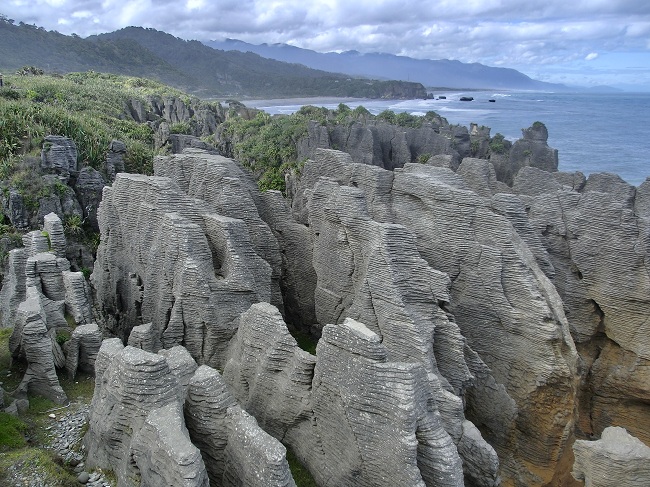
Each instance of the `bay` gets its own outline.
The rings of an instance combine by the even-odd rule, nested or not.
[[[521,137],[521,130],[540,120],[545,124],[549,133],[549,145],[559,151],[559,171],[580,171],[587,175],[598,172],[616,173],[629,183],[638,186],[650,175],[650,93],[567,93],[468,91],[435,92],[435,99],[419,100],[381,100],[313,98],[282,100],[252,100],[244,102],[247,106],[259,108],[271,114],[292,113],[304,105],[324,106],[334,110],[341,102],[352,108],[362,105],[375,115],[385,110],[422,115],[431,110],[445,117],[450,123],[468,126],[473,123],[490,127],[492,136],[499,132],[512,141]],[[473,97],[473,101],[459,101],[462,96]]]

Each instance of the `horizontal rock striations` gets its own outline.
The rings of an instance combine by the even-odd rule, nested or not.
[[[153,486],[170,485],[184,487],[209,487],[209,481],[200,452],[190,441],[188,432],[184,425],[182,410],[178,404],[170,404],[153,410],[146,418],[144,424],[134,437],[132,445],[132,457],[139,470],[140,486]]]
[[[66,243],[61,220],[55,213],[44,216],[44,230],[29,232],[23,236],[24,247],[10,251],[7,278],[0,292],[0,317],[4,326],[14,328],[8,344],[13,358],[27,361],[27,370],[15,394],[22,395],[28,392],[35,392],[63,404],[67,399],[56,374],[56,368],[66,368],[73,378],[78,366],[92,374],[94,359],[102,338],[97,326],[92,323],[91,296],[82,273],[70,271],[70,264],[65,257]],[[72,340],[62,349],[56,339],[59,332],[72,335]],[[75,329],[70,326],[66,317],[71,318],[75,325],[82,325]]]
[[[207,366],[200,366],[190,381],[185,404],[185,415],[191,438],[203,454],[211,481],[216,485],[233,486],[241,485],[283,487],[295,486],[285,456],[286,450],[282,445],[258,427],[256,421],[240,407],[236,400],[230,393],[225,383],[217,371]]]
[[[96,447],[98,463],[118,466],[124,479],[156,479],[153,464],[178,462],[200,454],[211,483],[219,485],[293,485],[281,441],[306,465],[319,485],[397,485],[548,486],[571,485],[572,439],[596,435],[612,424],[621,424],[643,441],[648,430],[646,361],[647,249],[648,188],[632,188],[610,176],[557,173],[557,153],[546,145],[546,128],[535,123],[512,148],[489,137],[489,131],[474,126],[471,134],[440,125],[433,132],[452,144],[454,152],[425,158],[411,138],[415,131],[395,135],[390,147],[376,144],[380,126],[339,128],[367,160],[357,163],[354,155],[327,149],[330,135],[311,123],[308,145],[312,159],[288,181],[289,207],[278,192],[259,193],[250,179],[232,160],[194,149],[156,160],[156,177],[118,174],[112,187],[105,189],[98,217],[102,238],[92,279],[103,311],[109,317],[105,329],[143,351],[106,340],[95,363],[98,370],[137,369],[136,362],[118,366],[132,354],[145,355],[159,402],[140,412],[134,386],[97,397],[96,418],[116,413],[118,408],[101,405],[105,399],[134,409],[93,435],[120,438],[110,452]],[[289,330],[321,335],[315,356],[301,350]],[[164,442],[178,437],[179,451],[144,451],[146,441]],[[136,427],[138,443],[129,443],[121,432],[128,416]],[[525,160],[505,176],[499,164],[519,153]],[[157,469],[181,484],[193,469]],[[139,457],[141,466],[124,463],[111,452]],[[161,419],[169,420],[170,431],[161,430]],[[130,371],[122,381],[140,380]],[[181,405],[186,425],[177,420]],[[25,268],[34,268],[34,260],[25,259]],[[50,257],[37,264],[46,270]]]
[[[315,472],[322,485],[434,485],[463,486],[462,462],[453,441],[444,429],[424,367],[415,363],[396,363],[387,361],[388,351],[380,344],[380,337],[362,324],[349,319],[339,326],[327,325],[323,331],[323,336],[319,342],[312,394],[316,429],[321,450],[326,460]],[[304,460],[310,463],[318,461],[317,453]]]
[[[647,271],[649,233],[650,225],[644,203],[644,185],[636,189],[612,174],[592,174],[586,181],[578,185],[556,179],[549,173],[529,170],[520,172],[513,187],[527,209],[530,225],[539,236],[548,253],[554,272],[550,277],[563,300],[572,334],[583,361],[580,418],[578,436],[600,435],[607,426],[622,426],[643,441],[650,442],[650,384],[646,370],[650,362],[650,321],[650,277]]]
[[[456,350],[463,350],[463,336],[467,339],[470,350],[467,363],[447,347],[436,347],[436,336],[433,340],[433,350],[449,353],[437,368],[457,366],[461,364],[477,379],[466,397],[471,418],[478,423],[500,455],[504,475],[528,486],[550,482],[565,451],[574,420],[577,356],[558,294],[540,268],[534,255],[506,218],[493,212],[488,201],[468,190],[463,180],[447,169],[407,164],[404,168],[385,175],[380,170],[350,163],[348,155],[322,150],[306,166],[294,200],[294,209],[300,220],[307,218],[315,235],[314,262],[319,279],[315,309],[322,310],[324,320],[336,321],[346,313],[375,313],[378,319],[390,317],[391,297],[400,293],[366,291],[371,298],[353,305],[359,294],[359,285],[369,287],[373,277],[364,277],[363,262],[374,258],[386,262],[408,259],[404,249],[396,255],[397,234],[414,234],[410,246],[417,249],[412,266],[399,271],[399,265],[377,280],[384,287],[391,281],[413,286],[405,303],[418,327],[425,323],[416,310],[428,310],[421,316],[436,317],[446,324],[440,330],[454,330],[449,337],[456,337]],[[400,222],[402,230],[389,226],[393,232],[386,240],[391,251],[385,256],[366,243],[359,246],[361,254],[352,251],[357,235],[371,236],[378,222]],[[422,301],[422,283],[436,283],[432,276],[440,270],[451,278],[449,296],[440,292],[446,286],[427,284],[433,291],[434,300]],[[336,257],[318,261],[319,242]],[[432,267],[428,277],[417,277],[423,264],[416,264],[419,258]],[[387,349],[391,350],[390,335],[380,328]],[[372,266],[368,276],[377,275],[377,266]],[[318,180],[319,175],[329,177],[333,182]],[[423,360],[423,353],[415,354],[406,354]],[[445,322],[448,314],[453,312],[454,320]],[[436,312],[438,300],[445,309]],[[421,339],[424,330],[413,331]],[[429,325],[429,335],[438,327]],[[519,454],[511,454],[514,443]],[[398,339],[406,334],[401,328]],[[347,213],[348,222],[340,215]],[[365,230],[354,232],[355,226]]]
[[[650,448],[638,439],[628,434],[624,428],[616,427],[608,427],[603,431],[601,439],[597,441],[576,441],[573,447],[575,458],[573,469],[573,474],[576,479],[583,480],[588,487],[603,487],[615,485],[634,487],[647,486],[650,482]]]
[[[279,247],[276,239],[266,222],[260,218],[260,209],[264,206],[254,179],[232,160],[216,155],[208,155],[205,151],[184,150],[183,154],[157,158],[154,164],[155,176],[167,177],[174,181],[187,196],[201,200],[210,211],[225,217],[243,220],[246,224],[250,240],[257,255],[266,261],[271,268],[272,286],[271,303],[282,310],[282,298],[279,286],[281,263]]]
[[[235,332],[235,319],[253,303],[271,300],[271,266],[256,253],[251,241],[249,228],[245,221],[215,214],[210,207],[188,196],[168,178],[118,174],[112,187],[105,190],[99,213],[99,221],[103,236],[92,278],[103,313],[114,318],[107,329],[125,340],[132,328],[151,321],[158,345],[167,348],[182,343],[198,362],[217,366],[222,363],[225,347]]]
[[[128,346],[124,347],[117,338],[103,341],[96,362],[96,385],[90,412],[89,429],[83,441],[88,453],[87,461],[89,465],[113,469],[118,479],[118,486],[141,485],[175,485],[204,487],[208,485],[207,473],[200,453],[191,442],[183,420],[182,407],[177,394],[178,383],[165,357]]]
[[[238,332],[231,344],[223,378],[246,410],[253,414],[264,429],[290,446],[312,473],[318,485],[463,485],[462,461],[454,441],[445,429],[445,422],[436,405],[438,399],[423,366],[417,363],[392,362],[378,335],[359,322],[349,319],[338,325],[325,325],[315,357],[299,349],[276,308],[261,302],[253,306],[241,316]],[[484,462],[484,474],[476,485],[490,485],[488,462]],[[498,461],[492,449],[484,444],[485,452],[492,452],[492,477],[494,481]],[[482,449],[476,443],[478,458]]]

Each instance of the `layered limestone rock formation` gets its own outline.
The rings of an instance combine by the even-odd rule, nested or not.
[[[118,478],[118,486],[127,486],[136,484],[157,485],[208,486],[207,476],[201,455],[191,443],[185,427],[176,394],[177,381],[164,357],[131,347],[124,347],[118,339],[110,339],[103,342],[96,361],[96,381],[89,422],[89,431],[84,440],[88,454],[87,465],[113,469]]]
[[[131,335],[129,341],[157,350],[182,342],[198,362],[221,366],[245,409],[256,416],[267,431],[291,445],[323,484],[332,485],[355,476],[360,468],[369,482],[380,482],[370,465],[380,460],[371,454],[354,459],[348,470],[330,479],[326,465],[337,461],[328,447],[319,458],[307,458],[306,451],[321,450],[319,438],[333,434],[325,428],[314,433],[312,423],[320,417],[310,411],[310,401],[316,400],[324,422],[329,405],[326,392],[312,399],[315,363],[312,356],[299,350],[276,308],[261,304],[275,310],[271,336],[259,345],[268,354],[290,353],[284,372],[292,386],[281,379],[257,382],[259,391],[248,384],[254,377],[249,364],[243,362],[246,324],[260,321],[247,313],[240,315],[243,303],[273,301],[271,290],[278,281],[266,259],[283,269],[274,235],[258,215],[266,216],[279,236],[299,225],[288,218],[288,210],[272,216],[268,206],[279,204],[272,195],[262,197],[235,171],[233,162],[193,151],[156,161],[156,172],[173,175],[178,185],[166,178],[118,175],[113,186],[105,191],[99,214],[103,235],[93,279],[104,309],[118,318],[109,331]],[[390,465],[406,464],[382,486],[416,479],[428,486],[435,480],[458,486],[464,480],[458,444],[477,453],[475,470],[465,472],[469,477],[480,471],[483,477],[475,480],[478,485],[495,485],[499,460],[470,422],[464,422],[461,394],[472,379],[463,358],[464,342],[454,323],[437,305],[448,298],[447,277],[428,268],[418,256],[413,237],[396,225],[377,224],[369,220],[357,228],[357,253],[375,241],[377,255],[357,270],[367,276],[379,272],[371,290],[361,289],[356,303],[357,317],[384,334],[384,345],[370,355],[382,367],[397,371],[397,384],[372,401],[387,401],[399,425],[395,447],[405,441],[411,445]],[[372,425],[376,415],[370,416],[363,427],[350,425],[349,448],[361,448],[363,431]],[[410,285],[399,280],[381,291],[380,279],[389,279],[391,273],[418,273],[419,278]],[[358,387],[361,395],[376,393],[364,390],[364,381],[358,378],[346,387],[345,397]],[[325,250],[296,252],[299,258],[327,259]],[[413,415],[399,419],[397,404],[413,402]],[[285,260],[283,283],[297,280],[296,272]],[[439,370],[432,346],[436,324],[441,364]],[[312,238],[306,233],[300,241],[282,237],[283,244],[300,246]],[[315,307],[320,325],[337,322]],[[328,420],[342,422],[352,410],[342,409]],[[366,450],[385,449],[383,455],[391,455],[376,437]],[[406,303],[382,302],[393,292]],[[369,293],[379,292],[374,316]],[[394,249],[397,258],[390,266],[383,262]],[[336,373],[343,381],[347,368],[324,373]],[[228,212],[240,220],[218,215],[214,211]],[[354,343],[337,345],[351,347],[348,352],[355,357]],[[429,290],[417,290],[430,279]],[[378,345],[380,335],[368,331]],[[285,344],[277,349],[279,335]],[[433,310],[435,323],[426,315]],[[409,331],[400,337],[400,326]],[[142,196],[136,200],[130,197],[134,192]],[[316,289],[314,303],[321,301]],[[243,393],[237,384],[246,383]],[[206,435],[196,434],[197,442]],[[192,425],[190,433],[201,425]]]
[[[624,428],[616,427],[608,427],[603,431],[601,439],[597,441],[576,441],[573,447],[575,455],[575,462],[573,468],[573,474],[576,479],[584,480],[587,487],[606,487],[614,485],[632,487],[650,485],[650,448],[638,439],[628,434]]]
[[[288,467],[283,446],[259,428],[255,420],[239,407],[227,390],[217,371],[207,366],[198,367],[184,347],[176,347],[156,354],[122,344],[118,338],[103,341],[96,363],[96,387],[90,412],[90,429],[84,440],[88,453],[87,464],[113,469],[118,478],[118,486],[143,485],[165,485],[203,487],[210,485],[264,487],[268,486],[287,487],[295,486]]]
[[[647,194],[608,177],[542,171],[526,164],[511,173],[512,187],[506,185],[491,161],[447,155],[411,165],[413,152],[389,172],[377,156],[359,165],[348,153],[316,148],[299,177],[288,186],[291,209],[277,191],[260,195],[251,179],[231,160],[194,149],[156,160],[154,177],[119,174],[104,194],[98,220],[103,235],[92,279],[103,312],[110,317],[105,330],[167,362],[171,383],[157,418],[178,418],[178,403],[183,407],[189,440],[182,440],[184,457],[195,456],[187,441],[201,452],[210,482],[240,485],[262,464],[269,485],[292,485],[280,440],[308,467],[319,485],[570,485],[573,435],[599,434],[607,425],[622,423],[640,439],[648,432],[646,355],[647,279]],[[557,154],[546,145],[545,129],[533,126],[523,138],[538,166],[555,172]],[[472,134],[448,132],[442,125],[437,133],[457,139],[456,149],[483,154],[490,134],[476,127]],[[149,456],[135,442],[119,455],[137,452],[149,480],[159,456],[174,465],[165,449]],[[316,356],[300,350],[289,329],[321,335]],[[141,413],[132,413],[148,442],[167,434]],[[116,461],[106,452],[96,454],[100,466]],[[177,420],[171,420],[175,437],[186,434]],[[395,138],[394,152],[414,146]],[[109,410],[98,402],[95,409],[98,420]],[[126,480],[134,477],[126,466],[118,471]],[[202,366],[193,371],[187,353]],[[134,400],[115,395],[114,404]]]
[[[281,444],[259,428],[256,421],[240,407],[217,371],[207,366],[200,366],[190,381],[185,406],[185,415],[192,439],[203,453],[211,481],[217,485],[235,486],[240,485],[282,487],[295,486],[285,456],[286,450]]]
[[[66,398],[57,377],[55,368],[67,368],[70,375],[74,376],[78,366],[92,373],[94,359],[102,338],[97,325],[90,325],[92,318],[90,293],[81,272],[71,272],[69,262],[65,258],[66,246],[62,223],[56,213],[45,215],[43,232],[33,231],[23,237],[24,248],[15,249],[10,252],[7,278],[0,292],[0,316],[3,326],[14,328],[8,344],[13,358],[27,361],[27,370],[20,385],[13,394],[22,396],[29,392],[35,392],[60,403],[66,402]],[[72,332],[72,338],[63,351],[57,341],[57,332],[62,331],[71,332],[65,315],[70,316],[79,327]]]
[[[392,172],[352,163],[348,154],[322,150],[304,168],[301,184],[294,199],[294,210],[299,219],[308,222],[315,235],[314,260],[319,282],[316,293],[316,308],[319,321],[337,321],[349,314],[377,313],[377,322],[387,308],[382,301],[395,293],[380,294],[367,289],[376,274],[383,288],[392,280],[408,279],[421,291],[425,282],[434,295],[433,303],[417,302],[410,305],[410,310],[427,310],[422,316],[447,318],[444,312],[433,313],[437,299],[456,318],[439,328],[449,334],[439,348],[434,337],[432,351],[449,354],[441,361],[446,368],[461,356],[463,344],[455,345],[456,352],[452,353],[448,344],[458,342],[458,327],[469,344],[462,363],[475,379],[466,396],[471,419],[477,422],[499,454],[505,476],[528,486],[551,482],[564,454],[573,425],[577,379],[577,356],[559,296],[538,265],[534,255],[507,219],[493,212],[488,202],[467,189],[460,177],[447,169],[407,164],[403,169]],[[411,231],[417,259],[424,259],[433,269],[427,277],[417,277],[423,264],[415,264],[399,272],[395,267],[385,275],[379,274],[376,266],[369,266],[372,272],[364,272],[363,259],[407,259],[408,253],[391,251],[382,256],[370,243],[378,241],[371,229],[380,222],[400,222],[406,229],[394,230],[387,240],[392,246]],[[451,280],[449,297],[439,291],[443,287],[431,276],[442,270]],[[397,336],[412,346],[418,341],[400,328]],[[457,379],[456,392],[464,391],[463,374],[446,373]],[[367,242],[358,244],[362,254],[358,255],[352,250],[360,237],[367,237]],[[410,350],[406,355],[425,362],[423,354]],[[356,297],[363,291],[372,297],[354,304]],[[413,322],[421,326],[425,321],[415,313]],[[413,337],[427,335],[422,328],[414,332]],[[389,351],[391,339],[388,333],[383,337]],[[321,262],[317,253],[321,242],[324,253]],[[517,445],[518,455],[512,455],[513,443]],[[322,181],[323,176],[336,182]]]
[[[187,195],[168,178],[118,174],[112,187],[106,188],[99,212],[99,222],[103,237],[91,279],[96,290],[101,311],[114,320],[107,324],[107,331],[126,340],[132,328],[143,323],[152,322],[157,349],[183,344],[197,362],[218,366],[223,362],[225,347],[236,331],[234,323],[238,316],[255,302],[271,300],[271,266],[255,252],[251,236],[251,229],[245,221],[215,214],[210,206]]]
[[[561,176],[530,168],[519,173],[513,186],[526,210],[529,222],[547,250],[553,273],[547,272],[563,300],[572,334],[583,361],[578,437],[600,435],[607,426],[622,426],[643,441],[650,442],[650,378],[647,373],[649,363],[650,303],[650,278],[647,273],[649,222],[645,207],[643,186],[638,191],[615,175],[593,174],[585,181],[583,177]]]

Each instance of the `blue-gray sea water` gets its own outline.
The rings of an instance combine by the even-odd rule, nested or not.
[[[284,100],[245,102],[249,106],[255,106],[273,114],[295,112],[305,103],[335,109],[341,101],[352,108],[363,104],[371,113],[377,114],[384,110],[422,114],[432,110],[443,116],[451,123],[468,126],[471,122],[491,127],[491,135],[498,133],[513,141],[521,137],[521,129],[529,126],[536,121],[541,121],[547,126],[549,134],[548,144],[559,150],[559,171],[580,171],[587,174],[598,172],[614,172],[630,183],[639,186],[650,174],[650,93],[557,93],[480,91],[476,92],[445,92],[435,93],[436,99],[424,100],[407,100],[308,99],[288,101]],[[470,102],[458,100],[462,96],[470,96],[475,99]],[[443,100],[437,98],[441,95],[446,96]]]

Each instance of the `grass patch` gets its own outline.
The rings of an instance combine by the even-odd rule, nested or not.
[[[292,475],[296,483],[296,487],[317,487],[317,485],[311,474],[298,459],[291,450],[287,448],[287,452],[286,455]]]
[[[66,373],[59,374],[59,381],[67,396],[71,402],[75,402],[82,401],[88,403],[91,401],[93,395],[95,383],[94,377],[83,372],[78,371],[74,380],[69,379]]]
[[[25,437],[27,433],[28,427],[25,423],[16,417],[4,412],[0,412],[0,452],[25,447],[27,444]]]
[[[13,451],[6,454],[0,455],[0,481],[8,481],[7,474],[8,470],[12,465],[17,469],[21,471],[38,473],[44,479],[48,485],[55,485],[58,487],[78,487],[79,484],[76,479],[76,475],[68,471],[60,462],[55,459],[53,453],[43,450],[35,448],[27,448]]]
[[[146,107],[150,106],[149,96],[171,96],[190,101],[188,95],[157,82],[133,83],[133,79],[125,76],[87,72],[83,73],[72,73],[62,76],[5,76],[5,84],[12,87],[2,92],[6,96],[0,96],[0,162],[7,166],[12,164],[15,157],[26,155],[39,155],[45,136],[51,134],[66,136],[74,140],[78,150],[78,163],[99,169],[103,164],[111,139],[123,140],[127,148],[125,163],[127,172],[152,172],[154,132],[149,125],[138,123],[125,116],[125,108],[134,100]]]

